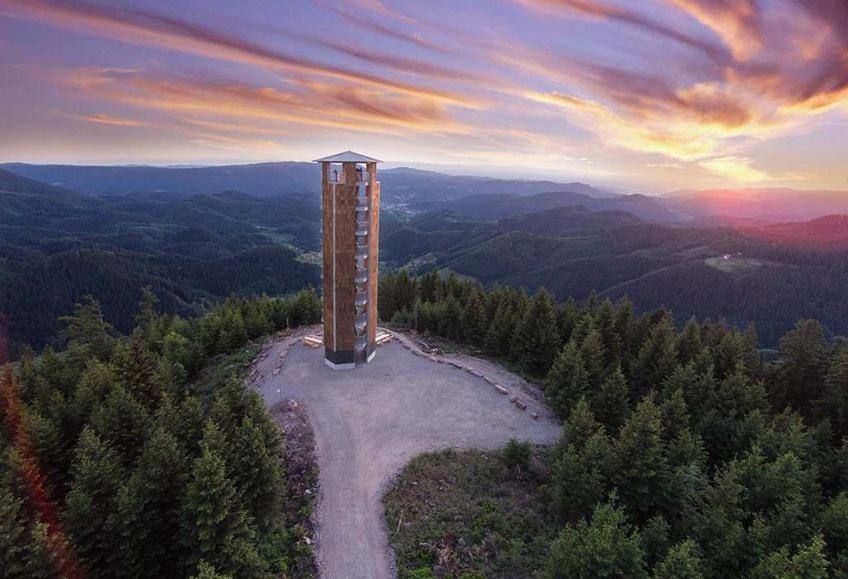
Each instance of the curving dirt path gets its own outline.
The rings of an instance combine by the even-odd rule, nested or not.
[[[394,341],[379,348],[373,363],[347,371],[333,371],[323,364],[323,350],[310,348],[299,343],[299,333],[267,345],[255,364],[249,380],[270,406],[293,399],[304,406],[314,430],[319,468],[320,499],[317,514],[318,563],[322,576],[329,578],[378,579],[396,576],[383,515],[382,495],[390,481],[414,455],[449,447],[490,449],[501,447],[512,437],[539,443],[553,443],[559,436],[560,426],[549,411],[530,395],[522,380],[489,363],[467,357],[436,358],[420,351],[409,338],[397,334]],[[528,407],[525,411],[509,401],[514,394]],[[504,396],[492,384],[504,385],[510,392]]]

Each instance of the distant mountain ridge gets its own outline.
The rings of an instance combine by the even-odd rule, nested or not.
[[[740,228],[745,232],[760,239],[777,243],[789,244],[799,246],[827,248],[848,248],[848,215],[830,215],[804,222],[795,222],[775,224],[757,228]]]
[[[240,165],[198,167],[108,166],[39,165],[16,163],[0,165],[4,169],[20,176],[89,194],[173,194],[186,195],[204,193],[217,193],[230,190],[257,196],[274,196],[284,194],[300,194],[318,197],[320,192],[320,169],[317,163],[293,162],[276,162]],[[480,193],[492,194],[507,193],[521,196],[566,189],[597,198],[611,197],[615,194],[580,183],[560,183],[549,181],[515,180],[470,176],[460,176],[403,167],[379,171],[386,201],[412,203],[423,211],[440,202]]]
[[[800,190],[785,188],[740,188],[691,191],[679,191],[662,197],[662,201],[672,209],[684,216],[695,218],[719,215],[734,219],[754,219],[767,221],[772,223],[807,220],[834,214],[848,214],[848,191],[822,190]]]
[[[556,208],[580,206],[591,212],[604,211],[623,211],[643,220],[664,223],[676,223],[681,221],[676,214],[669,210],[659,200],[643,195],[619,195],[602,198],[597,198],[573,191],[564,190],[525,196],[505,194],[483,194],[464,197],[446,204],[443,208],[483,220],[494,220]]]

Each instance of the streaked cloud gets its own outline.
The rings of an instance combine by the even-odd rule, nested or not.
[[[71,2],[64,0],[2,0],[1,6],[7,15],[35,19],[57,27],[81,31],[119,41],[166,48],[197,55],[303,74],[315,75],[359,83],[407,94],[423,96],[460,104],[470,100],[458,93],[424,86],[320,62],[300,56],[270,49],[254,42],[192,23],[146,11],[105,7],[85,2]],[[411,68],[409,72],[414,73],[417,69]]]
[[[93,123],[113,126],[134,127],[139,127],[148,125],[145,122],[133,119],[117,117],[105,114],[97,114],[79,115],[67,113],[61,113],[68,117],[82,121]]]
[[[207,117],[250,120],[263,123],[271,121],[284,125],[293,124],[383,134],[400,134],[411,132],[468,133],[470,128],[451,119],[443,103],[423,98],[382,94],[354,84],[345,85],[302,80],[287,87],[255,86],[239,83],[223,83],[191,77],[157,76],[133,70],[81,68],[59,72],[59,79],[72,91],[82,91],[94,99],[104,99],[142,109],[168,111],[177,118]]]
[[[727,60],[726,52],[720,46],[687,33],[677,30],[639,12],[622,8],[609,2],[598,0],[514,0],[519,4],[548,14],[561,15],[571,15],[612,21],[635,27],[646,33],[656,35],[672,40],[699,51],[713,59],[719,61]]]

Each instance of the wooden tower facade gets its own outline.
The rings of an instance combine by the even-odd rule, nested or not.
[[[323,314],[325,363],[333,369],[347,369],[372,360],[375,354],[377,326],[378,251],[380,183],[377,178],[377,160],[349,151],[317,160],[322,168],[323,294]]]

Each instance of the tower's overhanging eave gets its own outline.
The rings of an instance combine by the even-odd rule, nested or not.
[[[313,162],[319,162],[342,163],[346,162],[365,163],[380,163],[383,161],[351,151],[346,151],[341,153],[318,159]]]

